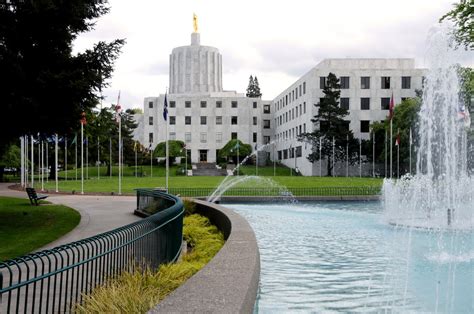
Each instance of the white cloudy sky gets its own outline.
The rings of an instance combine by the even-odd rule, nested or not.
[[[75,43],[75,51],[82,51],[100,40],[109,41],[118,38],[125,38],[127,42],[118,60],[110,86],[104,93],[106,97],[105,103],[115,102],[119,90],[121,90],[121,103],[125,108],[142,107],[143,98],[164,93],[168,83],[168,66],[169,54],[174,47],[190,44],[193,11],[198,15],[201,44],[217,47],[223,56],[223,85],[225,90],[234,90],[244,93],[247,86],[249,74],[257,75],[264,99],[272,99],[295,80],[308,71],[324,58],[345,57],[414,57],[418,66],[422,66],[425,52],[425,39],[428,31],[442,15],[450,10],[455,0],[296,0],[289,1],[226,0],[176,0],[172,1],[138,0],[130,1],[110,0],[110,13],[98,20],[94,31],[80,36]]]

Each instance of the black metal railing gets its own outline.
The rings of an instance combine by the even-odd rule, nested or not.
[[[283,187],[247,188],[234,187],[225,191],[221,196],[301,196],[367,196],[380,194],[381,188],[378,186],[355,186],[353,187],[299,187],[281,188]],[[169,191],[172,194],[188,197],[204,197],[209,196],[217,189],[213,188],[170,188]]]
[[[98,285],[106,284],[108,280],[116,277],[124,271],[131,271],[136,267],[142,266],[156,267],[162,263],[175,261],[179,256],[181,249],[184,208],[180,198],[160,192],[149,190],[139,190],[136,198],[142,200],[142,204],[147,202],[155,204],[154,214],[143,220],[82,240],[57,247],[52,249],[30,254],[0,263],[0,313],[57,313],[70,312],[74,310],[74,305],[81,302],[83,295],[89,293]]]

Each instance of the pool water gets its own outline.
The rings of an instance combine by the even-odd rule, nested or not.
[[[385,222],[380,202],[323,202],[319,203],[259,204],[225,204],[248,219],[256,234],[261,256],[261,277],[255,312],[267,313],[284,312],[412,312],[474,312],[474,249],[473,232],[433,231],[393,227]]]

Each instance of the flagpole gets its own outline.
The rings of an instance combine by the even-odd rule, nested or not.
[[[81,194],[84,194],[84,164],[83,162],[84,152],[83,129],[83,123],[81,120]],[[76,142],[77,144],[77,141]]]
[[[97,146],[98,144],[97,151],[97,168],[98,166],[97,177],[99,181],[100,179],[100,139],[98,135],[97,140]]]
[[[320,177],[322,177],[322,158],[321,160],[322,154],[321,156],[322,151],[321,140],[321,136],[319,139],[319,160],[320,170],[319,168],[320,172]]]
[[[68,171],[67,166],[67,136],[65,136],[65,161],[64,165],[65,164],[64,168],[65,172],[65,179],[67,182],[68,177],[67,176]],[[46,160],[48,160],[47,158]]]
[[[373,131],[373,137],[372,135],[373,141],[373,158],[372,158],[373,160],[372,165],[373,163],[372,167],[373,165],[372,169],[373,167],[372,171],[373,169],[372,173],[373,171],[373,177],[375,177],[375,131]]]
[[[31,137],[31,187],[34,188],[34,139],[32,134]]]
[[[24,187],[24,150],[24,138],[22,135],[20,138],[20,155],[21,165],[20,170],[21,182],[21,186]]]
[[[359,139],[359,177],[361,177],[362,172],[361,161],[361,157],[362,139]]]
[[[397,179],[399,179],[399,149],[400,145],[399,138],[399,129],[397,129],[397,144],[398,142],[397,149]]]
[[[255,155],[256,159],[255,157],[256,171],[256,176],[258,176],[258,156],[257,143],[256,145],[256,150]]]
[[[411,155],[412,151],[411,153],[412,147],[412,130],[410,127],[410,132],[409,136],[410,134],[409,145],[409,172],[411,175],[412,171],[412,164]]]
[[[240,163],[239,159],[239,155],[240,145],[238,141],[237,143],[238,147],[237,148],[237,163],[236,167],[238,168]],[[238,170],[237,172],[237,176],[239,176],[239,169],[236,170]]]
[[[55,184],[56,192],[58,192],[58,134],[55,134]]]
[[[384,153],[385,157],[385,163],[384,168],[385,176],[383,177],[387,178],[387,130],[385,130],[385,137],[384,141],[385,149],[384,148],[385,155]]]
[[[75,142],[75,179],[77,182],[78,178],[78,157],[77,159],[78,151],[77,137],[77,133],[76,131],[75,137],[76,141]]]
[[[273,176],[276,176],[276,165],[275,150],[275,146],[276,144],[274,140],[273,145]]]
[[[117,112],[119,121],[119,141],[118,162],[118,174],[119,180],[118,195],[121,195],[121,161],[122,163],[121,156],[121,152],[122,146],[121,148],[122,143],[121,138],[121,119],[120,114],[121,113]],[[117,106],[119,106],[119,105],[117,102]]]
[[[392,121],[393,119],[391,117],[390,122],[390,137],[389,141],[390,145],[390,178],[392,178],[393,170],[393,165],[392,167],[393,162],[393,158],[392,153],[393,155],[392,149],[393,129],[393,125]]]
[[[112,165],[113,165],[112,160],[112,138],[109,138],[109,165],[110,169],[109,176],[111,180],[112,177],[113,168]]]
[[[292,146],[292,145],[291,144],[289,150],[290,158],[293,151]],[[288,167],[290,168],[290,176],[292,176],[292,172],[293,172],[291,168],[292,167]]]
[[[88,165],[89,167],[88,158],[88,136],[86,136],[86,179],[89,179],[89,170]]]
[[[165,98],[165,102],[164,104],[166,112],[166,116],[165,120],[166,126],[166,161],[165,159],[166,165],[166,182],[165,187],[167,192],[168,192],[169,174],[169,138],[168,123],[167,100],[167,91],[166,89]]]
[[[150,157],[150,177],[153,177],[153,154],[152,145],[151,142],[149,147]]]
[[[348,165],[349,149],[349,139],[347,134],[346,137],[346,177],[348,177]]]
[[[137,162],[137,153],[136,144],[137,144],[136,141],[134,146],[135,150],[135,177],[138,177]]]
[[[185,176],[188,176],[187,169],[187,155],[188,157],[186,145],[185,146]]]
[[[49,150],[48,149],[48,141],[46,141],[46,151],[45,149],[46,157],[46,169],[49,170],[48,155]],[[48,172],[46,177],[46,181],[49,182],[49,172]]]
[[[41,176],[41,191],[44,191],[44,145],[43,141],[40,142],[41,152],[40,158]]]
[[[333,135],[332,141],[332,145],[333,151],[332,150],[333,155],[332,158],[333,156],[332,165],[333,163],[332,168],[332,176],[335,177],[335,139]]]
[[[24,135],[24,168],[25,166],[24,175],[24,182],[25,188],[28,184],[28,146],[28,136],[26,135]]]

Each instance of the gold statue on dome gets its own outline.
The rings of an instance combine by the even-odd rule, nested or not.
[[[197,33],[198,31],[198,23],[197,16],[194,12],[193,14],[193,24],[194,32]]]

